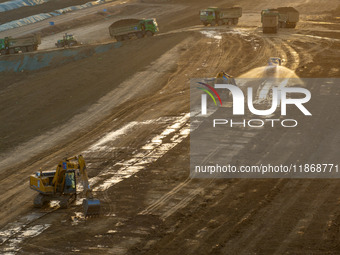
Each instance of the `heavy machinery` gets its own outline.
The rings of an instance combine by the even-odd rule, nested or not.
[[[270,57],[268,61],[268,66],[281,66],[282,64],[282,59],[278,57]]]
[[[66,47],[66,46],[70,47],[78,45],[78,42],[75,37],[71,34],[69,34],[65,33],[63,37],[63,39],[58,40],[55,44],[58,48],[62,47]]]
[[[276,9],[279,13],[279,27],[284,28],[295,28],[297,23],[299,20],[299,13],[295,8],[291,7],[280,7]]]
[[[209,7],[209,8],[201,10],[200,9],[199,15],[200,13],[200,19],[203,25],[207,26],[209,23],[211,26],[227,24],[228,25],[237,25],[239,19],[242,15],[242,8],[240,7],[221,8],[215,7]]]
[[[265,72],[266,76],[270,77],[274,77],[279,73],[276,73],[280,70],[278,69],[282,64],[282,59],[278,57],[270,57],[268,61],[268,65],[265,69]]]
[[[30,188],[40,193],[34,198],[34,207],[41,207],[53,200],[59,200],[61,208],[68,208],[71,203],[76,200],[77,190],[77,176],[80,176],[86,198],[83,201],[84,217],[99,215],[100,207],[100,201],[93,197],[91,188],[89,184],[85,161],[82,155],[74,156],[75,157],[66,158],[57,165],[56,170],[48,171],[43,171],[41,170],[31,175],[29,180]]]
[[[156,19],[152,18],[154,19],[126,19],[117,21],[112,24],[109,28],[109,32],[111,37],[116,39],[117,41],[121,41],[128,40],[134,37],[141,38],[145,36],[149,37],[154,35],[155,33],[159,32],[158,25]]]
[[[38,49],[38,45],[41,44],[41,38],[40,34],[33,34],[35,35],[30,35],[23,37],[18,38],[6,37],[2,39],[0,39],[0,51],[1,55],[13,54],[21,52],[30,52],[34,51]]]
[[[277,10],[271,9],[265,9],[267,10],[262,10],[261,15],[261,20],[263,29],[263,33],[277,33],[278,29],[279,19],[279,13]]]
[[[229,84],[236,85],[236,83],[234,77],[230,75],[223,71],[222,71],[218,73],[215,78],[215,84]]]
[[[214,79],[214,81],[212,85],[213,86],[216,84],[226,84],[233,85],[237,86],[236,82],[233,76],[230,75],[223,71],[222,71],[218,73],[217,74]],[[226,98],[224,99],[229,100],[231,97],[231,92],[225,89],[222,89],[219,93],[221,97]]]

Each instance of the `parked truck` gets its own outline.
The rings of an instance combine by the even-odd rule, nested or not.
[[[145,36],[149,37],[152,36],[159,31],[158,26],[156,19],[152,18],[154,19],[126,19],[117,21],[112,24],[109,28],[109,32],[111,37],[115,38],[117,41],[121,41],[128,40],[134,37],[141,38]]]
[[[0,39],[0,51],[1,55],[12,54],[19,53],[20,51],[23,52],[30,52],[34,51],[38,49],[38,45],[41,44],[41,38],[40,34],[33,34],[35,35],[31,35],[23,37],[18,38],[6,37],[4,39]]]
[[[299,20],[299,13],[295,8],[291,7],[281,7],[276,9],[279,13],[279,27],[284,28],[295,28],[297,23]]]
[[[200,11],[200,19],[203,25],[207,26],[209,24],[212,26],[219,25],[219,26],[224,24],[231,25],[237,25],[239,19],[242,15],[242,8],[240,7],[236,7],[224,8],[224,9],[216,7],[209,7],[209,8],[201,10]]]
[[[277,33],[278,29],[279,19],[279,15],[278,11],[270,9],[266,9],[268,10],[262,10],[261,15],[261,19],[263,31],[263,33]]]

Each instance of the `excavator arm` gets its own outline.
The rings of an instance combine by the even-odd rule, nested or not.
[[[76,196],[75,173],[79,173],[84,190],[85,196],[83,201],[84,217],[99,215],[101,205],[99,200],[93,197],[92,190],[90,186],[85,161],[82,155],[74,156],[75,157],[66,158],[59,162],[55,171],[42,172],[42,170],[30,176],[30,187],[39,192],[34,201],[34,206],[41,207],[44,203],[55,199],[59,199],[62,209],[66,203],[65,209],[74,200]],[[71,185],[69,184],[71,179]]]
[[[86,168],[86,164],[84,159],[82,155],[80,155],[76,158],[78,161],[78,165],[79,171],[82,181],[82,183],[85,195],[86,198],[83,200],[83,204],[84,214],[86,218],[88,216],[99,215],[100,207],[100,201],[97,199],[93,197],[92,190],[89,184],[88,176]]]
[[[54,186],[54,191],[62,193],[65,181],[65,172],[69,169],[79,169],[79,174],[81,178],[81,182],[84,190],[85,198],[83,201],[83,205],[84,213],[85,217],[95,215],[99,215],[100,207],[100,200],[93,198],[92,190],[89,184],[88,176],[86,168],[86,164],[84,159],[82,155],[67,158],[59,163],[57,167],[56,172],[52,181],[52,185]]]

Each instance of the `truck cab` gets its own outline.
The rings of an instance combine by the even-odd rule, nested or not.
[[[216,17],[218,17],[218,8],[216,7],[209,7],[209,8],[201,10],[200,11],[200,18],[201,22],[205,25],[206,25],[213,23],[211,22],[216,20]]]
[[[206,9],[200,10],[199,15],[200,13],[200,19],[203,25],[207,26],[209,24],[212,26],[218,25],[220,26],[225,24],[228,25],[237,25],[239,19],[242,15],[242,8],[238,6],[234,6],[234,7],[223,8],[214,7],[210,7]]]
[[[4,49],[8,49],[8,48],[10,45],[10,37],[5,37],[4,39],[0,39],[0,50]]]
[[[144,19],[140,21],[140,26],[142,30],[146,31],[150,31],[154,34],[158,32],[159,30],[158,25],[156,19],[152,18],[154,19]]]

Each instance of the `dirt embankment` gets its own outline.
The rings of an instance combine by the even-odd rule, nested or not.
[[[6,23],[11,21],[16,20],[34,15],[42,13],[46,13],[50,12],[67,7],[72,6],[74,6],[84,4],[91,1],[92,0],[74,0],[70,1],[60,0],[52,0],[40,5],[23,7],[8,11],[1,13],[0,18],[0,24],[2,23]]]
[[[65,22],[59,23],[49,27],[45,28],[40,31],[42,36],[45,36],[58,33],[64,31],[75,28],[87,25],[87,24],[91,24],[95,22],[99,22],[104,21],[115,15],[117,15],[122,12],[124,12],[124,8],[117,9],[117,8],[108,7],[106,11],[107,12],[101,11],[96,12],[98,13],[88,15],[74,19],[70,22]]]
[[[27,74],[24,73],[4,75],[9,81],[10,86],[2,86],[0,89],[0,104],[7,106],[0,110],[1,119],[6,120],[6,125],[1,125],[0,129],[1,137],[1,141],[0,152],[2,153],[48,130],[64,123],[74,115],[84,111],[91,105],[108,92],[119,86],[122,82],[130,77],[135,73],[142,70],[162,54],[175,45],[185,37],[185,35],[180,35],[175,37],[171,37],[164,43],[160,43],[164,38],[146,38],[138,43],[138,45],[133,42],[118,49],[113,49],[108,52],[96,55],[86,59],[67,64],[54,69],[52,65],[46,70],[42,70],[35,73]]]

